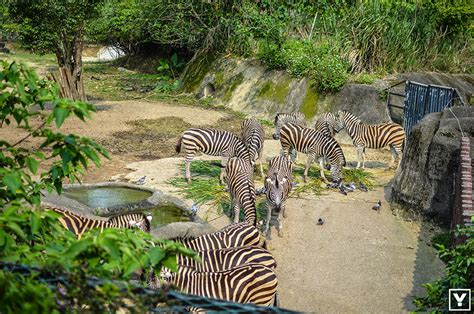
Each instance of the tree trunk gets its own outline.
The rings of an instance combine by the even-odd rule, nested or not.
[[[62,34],[61,39],[61,47],[58,47],[56,54],[59,68],[59,72],[51,74],[59,86],[61,97],[76,100],[87,101],[82,78],[82,57],[84,24],[77,31],[73,39],[69,39],[65,33]]]

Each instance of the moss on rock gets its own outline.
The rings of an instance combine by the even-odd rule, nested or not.
[[[213,63],[217,58],[217,56],[213,54],[204,54],[199,57],[192,63],[188,65],[188,69],[185,70],[185,74],[183,78],[183,88],[185,92],[194,92],[209,71]]]
[[[311,119],[317,115],[318,111],[318,94],[311,88],[310,84],[307,84],[306,89],[305,96],[301,105],[299,111],[305,115],[306,119]]]
[[[261,88],[257,95],[258,98],[261,98],[279,103],[284,103],[289,93],[289,86],[292,80],[288,78],[276,83],[269,80],[264,83]]]
[[[244,77],[243,73],[239,73],[239,74],[235,76],[226,84],[226,88],[224,89],[223,100],[225,102],[229,101],[231,98],[233,93],[237,87],[238,86],[243,83]]]

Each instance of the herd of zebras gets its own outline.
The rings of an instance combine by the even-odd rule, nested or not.
[[[275,303],[278,282],[274,271],[276,263],[271,253],[260,245],[260,233],[257,228],[256,205],[256,192],[253,178],[254,166],[259,161],[264,184],[268,210],[264,233],[268,232],[272,212],[278,212],[277,225],[278,236],[282,236],[282,221],[285,216],[285,204],[293,185],[292,164],[298,152],[307,154],[308,158],[303,178],[305,182],[312,162],[318,159],[322,178],[327,182],[324,172],[326,162],[331,172],[333,184],[339,185],[342,181],[342,168],[347,164],[341,147],[335,139],[335,134],[345,128],[357,150],[358,160],[357,168],[365,165],[365,148],[379,148],[390,146],[393,163],[397,157],[400,162],[405,136],[403,128],[399,124],[389,123],[374,125],[365,124],[357,117],[346,111],[340,111],[336,114],[326,113],[317,120],[314,129],[307,128],[304,117],[301,113],[280,113],[276,115],[274,139],[279,139],[282,147],[282,155],[271,158],[266,175],[263,173],[262,154],[265,137],[262,125],[255,119],[247,119],[242,122],[240,137],[228,131],[206,128],[191,128],[185,131],[179,139],[175,149],[177,153],[184,152],[186,166],[185,177],[191,183],[190,163],[198,152],[209,155],[222,157],[220,180],[222,184],[226,184],[230,194],[234,210],[234,223],[217,232],[194,238],[172,239],[197,252],[201,259],[201,264],[188,257],[178,256],[178,273],[173,273],[164,267],[158,277],[152,271],[146,283],[151,287],[161,286],[162,282],[173,285],[178,289],[186,293],[237,302],[268,306]],[[150,217],[143,214],[125,214],[105,220],[96,220],[82,217],[60,208],[52,206],[48,207],[61,214],[60,222],[79,237],[88,229],[113,227],[132,228],[138,227],[146,232],[150,231]],[[239,222],[241,209],[245,217],[243,222]]]

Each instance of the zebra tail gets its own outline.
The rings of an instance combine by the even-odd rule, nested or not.
[[[182,136],[179,137],[181,138],[179,138],[175,148],[177,154],[179,154],[181,150]]]

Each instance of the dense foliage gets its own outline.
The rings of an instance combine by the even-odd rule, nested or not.
[[[349,74],[368,73],[386,73],[418,70],[471,71],[472,33],[470,26],[474,10],[468,1],[433,0],[429,1],[372,1],[362,0],[316,1],[312,0],[292,1],[273,0],[245,1],[218,0],[214,1],[163,1],[138,4],[132,1],[116,1],[107,2],[102,10],[102,17],[96,20],[91,28],[91,38],[105,43],[118,45],[128,51],[136,51],[146,43],[160,44],[162,51],[199,53],[211,49],[230,52],[246,57],[256,56],[271,68],[286,69],[294,76],[308,76],[316,88],[325,91],[338,90],[347,81]]]
[[[474,226],[459,228],[456,232],[456,236],[467,237],[466,241],[463,243],[451,248],[441,244],[436,245],[439,257],[446,263],[445,275],[440,279],[424,285],[426,292],[426,296],[422,297],[416,298],[414,302],[418,311],[425,311],[448,312],[449,296],[448,290],[457,288],[464,289],[474,286]]]
[[[57,221],[58,214],[39,209],[42,192],[55,190],[61,192],[63,179],[75,180],[88,167],[91,161],[99,167],[101,155],[107,157],[107,153],[101,146],[89,139],[71,134],[67,135],[60,133],[59,129],[68,117],[73,116],[84,121],[95,108],[90,104],[58,98],[57,88],[52,82],[39,79],[35,73],[22,65],[0,61],[0,126],[17,128],[19,137],[13,144],[3,139],[0,144],[0,262],[8,262],[44,268],[53,273],[68,273],[68,283],[60,286],[36,280],[36,271],[28,276],[13,276],[0,268],[0,312],[19,312],[63,310],[86,306],[92,311],[116,310],[120,307],[130,307],[138,312],[142,307],[130,289],[119,289],[111,284],[94,287],[87,285],[86,277],[95,276],[107,279],[127,280],[136,269],[158,269],[163,265],[176,270],[176,254],[194,255],[189,250],[173,242],[157,240],[139,230],[128,230],[110,229],[101,233],[97,230],[87,233],[79,241]],[[51,106],[50,110],[45,107],[48,102]],[[24,146],[26,139],[31,143]],[[130,302],[124,303],[125,296]]]

